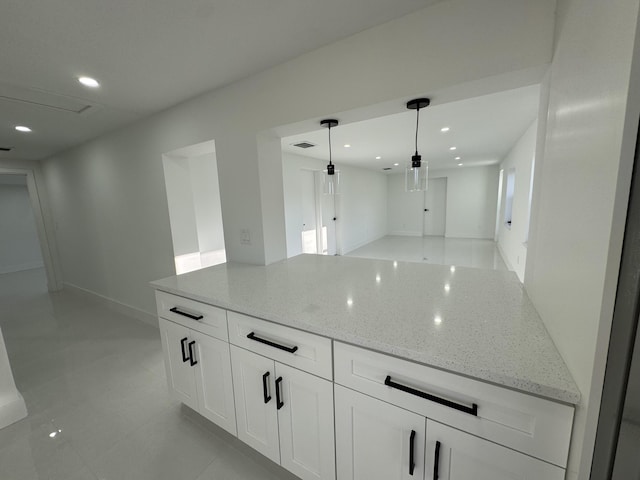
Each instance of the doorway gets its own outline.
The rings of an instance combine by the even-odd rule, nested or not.
[[[329,255],[339,255],[339,239],[337,214],[339,203],[339,195],[333,194],[324,194],[322,187],[322,171],[304,169],[300,169],[299,173],[301,221],[301,241],[302,253]]]
[[[178,149],[163,155],[163,163],[170,224],[173,244],[176,275],[227,262],[225,248],[215,142],[210,141]]]
[[[49,227],[45,227],[45,219],[34,171],[30,169],[14,168],[0,168],[0,188],[4,192],[0,204],[3,229],[0,238],[0,273],[6,274],[21,272],[28,272],[32,278],[35,274],[37,280],[33,285],[39,284],[38,290],[57,291],[62,288],[62,281],[55,254],[55,242]]]
[[[424,195],[424,211],[423,236],[445,236],[446,226],[446,207],[447,177],[443,178],[437,178],[429,179],[428,184],[428,188]]]

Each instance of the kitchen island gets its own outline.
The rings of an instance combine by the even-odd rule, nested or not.
[[[364,478],[373,472],[359,458],[360,447],[370,457],[372,446],[353,446],[355,431],[339,432],[338,424],[348,422],[356,429],[359,409],[370,412],[369,401],[418,415],[408,436],[402,427],[389,427],[389,438],[405,439],[398,448],[411,452],[411,462],[397,451],[398,460],[384,458],[391,467],[374,466],[379,475],[415,478],[413,471],[419,467],[418,478],[428,478],[440,455],[451,460],[454,454],[478,452],[504,460],[500,468],[531,469],[532,475],[563,478],[574,407],[581,395],[519,280],[514,273],[448,266],[312,255],[302,255],[267,266],[229,263],[151,283],[156,288],[168,377],[172,391],[179,391],[173,379],[180,366],[203,368],[204,351],[199,351],[203,332],[221,343],[216,346],[217,365],[226,356],[229,372],[218,372],[217,393],[227,389],[225,415],[208,417],[302,478],[336,478]],[[273,438],[254,444],[255,432],[244,432],[255,419],[245,411],[248,399],[260,394],[260,408],[267,408],[272,391],[278,394],[274,425],[264,427],[277,431],[288,397],[291,403],[293,391],[286,379],[301,374],[322,383],[316,405],[335,399],[335,411],[325,413],[336,421],[337,467],[326,467],[335,432],[321,432],[316,422],[314,438],[325,438],[329,444],[316,447],[316,468],[298,468],[303,461],[292,458],[289,466],[284,460],[295,441],[282,442],[294,434],[292,423]],[[195,381],[192,406],[202,413],[207,375]],[[436,455],[433,447],[442,443],[429,433],[457,444]],[[266,357],[273,367],[250,367]],[[498,444],[523,453],[496,452]],[[210,322],[201,311],[214,306]],[[244,385],[254,374],[257,387]],[[339,452],[348,449],[354,454],[346,457]],[[176,363],[171,361],[172,348],[176,349]],[[461,430],[471,435],[457,440]],[[176,396],[189,405],[189,396]],[[168,332],[177,325],[184,331]]]

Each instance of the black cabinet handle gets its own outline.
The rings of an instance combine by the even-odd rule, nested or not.
[[[174,307],[170,309],[170,312],[176,313],[176,314],[184,316],[194,320],[200,320],[204,318],[204,316],[202,315],[196,315],[180,310],[179,307]]]
[[[193,349],[193,345],[194,346],[196,342],[195,341],[191,341],[188,345],[189,349],[189,354],[190,366],[194,366],[198,363],[196,359],[195,361],[195,353]]]
[[[263,392],[264,404],[268,403],[271,399],[271,397],[268,393],[268,379],[270,375],[270,374],[269,370],[263,375],[262,379],[263,385]]]
[[[246,337],[250,339],[270,346],[276,348],[286,351],[290,353],[294,353],[298,350],[297,346],[290,347],[284,346],[274,342],[255,336],[255,332],[251,332]]]
[[[409,475],[413,476],[415,466],[414,459],[414,447],[416,431],[412,430],[410,436],[409,457]]]
[[[186,354],[186,350],[185,352],[186,347],[186,343],[188,339],[189,338],[185,337],[181,340],[181,347],[182,359],[183,363],[188,361],[189,359]]]
[[[465,406],[440,397],[435,396],[430,394],[392,381],[390,376],[387,376],[385,380],[384,384],[388,386],[428,400],[469,414],[477,416],[478,408],[477,404],[473,403],[471,407]]]
[[[276,394],[276,400],[277,410],[281,409],[284,405],[284,403],[282,400],[280,390],[280,386],[283,379],[282,377],[278,377],[276,380],[275,384]]]
[[[439,476],[439,456],[441,443],[438,441],[436,441],[435,452],[434,463],[434,467],[433,480],[438,480]]]

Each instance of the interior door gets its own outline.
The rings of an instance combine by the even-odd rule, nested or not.
[[[159,318],[159,325],[164,356],[166,374],[169,388],[174,398],[197,411],[197,396],[195,370],[190,361],[189,344],[193,340],[190,336],[190,330],[182,326],[161,318]]]
[[[276,463],[280,464],[280,454],[275,391],[275,361],[232,345],[231,350],[231,357],[237,421],[238,438]]]
[[[426,471],[425,480],[543,480],[562,480],[566,477],[564,469],[458,430],[427,419],[426,455]]]
[[[196,384],[197,388],[199,411],[205,417],[234,435],[236,435],[236,421],[233,390],[229,344],[225,342],[201,333],[192,332],[196,345],[195,352],[197,364],[195,372],[197,380]]]
[[[310,170],[300,170],[299,174],[301,198],[301,205],[300,205],[302,221],[301,229],[302,253],[309,253],[313,254],[318,253],[317,231],[316,208],[315,179],[314,172]]]
[[[444,236],[446,223],[446,202],[447,178],[435,178],[428,180],[428,188],[425,193],[424,208],[424,224],[423,235],[428,236]]]
[[[335,384],[336,447],[338,480],[420,480],[424,477],[425,417],[416,414],[382,401]]]
[[[333,386],[332,382],[284,365],[276,362],[276,375],[278,392],[277,397],[282,401],[278,405],[278,418],[281,453],[281,465],[304,480],[335,480],[335,452],[334,431]]]

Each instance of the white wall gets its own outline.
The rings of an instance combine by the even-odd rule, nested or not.
[[[459,167],[455,169],[438,170],[431,173],[432,178],[447,177],[446,230],[445,237],[458,238],[489,239],[494,237],[496,209],[498,193],[499,170],[496,165],[478,167]]]
[[[405,192],[405,173],[398,173],[396,174],[388,174],[387,179],[388,203],[387,213],[388,235],[422,236],[423,232],[423,222],[424,192]]]
[[[189,158],[165,156],[163,159],[168,208],[170,220],[174,255],[179,256],[199,251],[198,228],[194,203],[191,167]]]
[[[499,171],[496,165],[491,166],[436,170],[429,171],[429,178],[447,178],[445,236],[452,238],[465,238],[484,239],[493,238],[494,234]],[[389,235],[400,235],[421,236],[423,231],[423,222],[424,194],[417,192],[405,192],[404,181],[404,174],[393,174],[388,176],[389,205],[388,212]]]
[[[636,33],[638,14],[638,0],[559,0],[555,52],[549,76],[543,87],[543,98],[548,97],[548,116],[541,118],[539,139],[544,155],[537,155],[531,225],[525,279],[525,287],[577,383],[583,398],[576,412],[569,467],[569,478],[587,479],[592,456],[613,307],[640,106],[638,66],[631,61],[638,56]]]
[[[193,190],[193,202],[196,220],[199,252],[215,251],[224,249],[224,237],[217,163],[215,153],[190,158],[191,183]]]
[[[501,252],[507,263],[517,274],[521,282],[524,282],[529,226],[530,207],[529,203],[531,187],[531,170],[536,148],[537,128],[537,120],[529,127],[507,155],[499,167],[504,171],[505,179],[503,183],[501,209],[498,221],[498,244]],[[515,181],[511,217],[512,222],[509,229],[504,220],[505,215],[507,188],[506,176],[513,168],[515,172]]]
[[[12,185],[0,184],[0,274],[35,268],[39,268],[44,266],[37,233],[35,220],[29,197],[25,179],[24,185]]]
[[[310,120],[300,128],[312,129],[324,116],[384,103],[389,113],[404,111],[405,100],[419,94],[451,100],[539,82],[542,71],[551,58],[555,0],[448,0],[342,40],[224,88],[209,93],[44,161],[44,167],[54,215],[59,224],[58,237],[65,281],[151,313],[156,307],[148,281],[173,274],[172,248],[161,160],[162,153],[213,139],[216,143],[226,250],[231,260],[262,264],[286,257],[282,169],[279,140],[269,133],[273,128]],[[243,228],[251,231],[252,245],[244,245],[239,241]],[[286,132],[290,135],[303,130]]]
[[[340,172],[341,192],[338,205],[338,219],[341,236],[343,254],[386,235],[387,231],[387,182],[385,174],[367,169],[338,165],[337,168]],[[326,162],[312,158],[289,154],[282,154],[283,166],[285,213],[287,233],[287,256],[291,257],[302,253],[301,236],[301,227],[303,223],[303,195],[300,189],[309,187],[301,181],[301,170],[310,171],[325,170]]]

